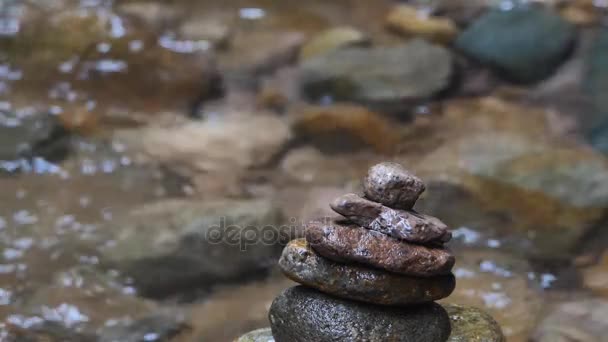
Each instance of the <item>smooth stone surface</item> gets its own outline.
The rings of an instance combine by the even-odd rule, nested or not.
[[[389,207],[401,209],[411,209],[419,197],[425,190],[425,185],[422,180],[412,174],[399,164],[390,162],[385,162],[373,166],[368,172],[363,184],[363,189],[366,197],[375,202],[383,204]]]
[[[608,330],[608,301],[599,299],[587,299],[585,300],[575,301],[564,303],[558,306],[539,324],[537,329],[533,336],[532,341],[537,342],[601,342],[606,341],[606,333]]]
[[[483,63],[494,67],[509,79],[520,82],[533,82],[541,80],[552,74],[565,58],[576,37],[576,31],[573,25],[563,20],[560,16],[549,11],[532,7],[517,7],[509,11],[493,10],[482,16],[466,29],[458,38],[456,42],[456,47],[470,57]]]
[[[203,288],[225,282],[257,277],[274,264],[280,255],[281,243],[277,238],[269,243],[260,243],[262,229],[269,226],[278,227],[281,223],[281,211],[271,202],[264,200],[227,200],[205,201],[166,200],[145,205],[130,212],[126,217],[118,219],[105,227],[106,238],[116,243],[103,249],[102,258],[125,275],[132,278],[141,295],[154,297],[164,296],[194,287]],[[242,232],[249,231],[249,236]]]
[[[437,16],[430,15],[410,5],[397,5],[389,13],[386,20],[388,27],[394,31],[408,37],[421,37],[439,43],[450,43],[458,34],[458,28],[451,19]]]
[[[421,40],[415,40],[405,45],[394,47],[362,48],[345,48],[307,60],[302,64],[300,77],[301,87],[305,95],[315,101],[330,95],[335,101],[350,101],[372,106],[376,109],[392,112],[396,110],[403,112],[403,104],[413,104],[432,97],[447,87],[451,80],[452,70],[452,57],[449,51]]]
[[[330,205],[333,210],[360,226],[400,239],[410,242],[423,244],[436,242],[441,243],[448,242],[451,238],[451,234],[448,230],[446,225],[437,218],[412,211],[407,211],[389,208],[378,203],[362,198],[355,194],[346,194],[335,199]]]
[[[455,279],[453,275],[425,278],[409,277],[355,265],[348,265],[336,263],[322,257],[310,247],[304,239],[298,239],[290,242],[285,248],[279,262],[279,266],[285,275],[291,279],[305,286],[314,288],[324,293],[347,299],[383,305],[409,305],[435,301],[449,296],[455,288]]]
[[[270,328],[263,328],[261,329],[255,330],[246,334],[242,336],[234,342],[273,342],[275,341]]]
[[[304,60],[342,48],[349,46],[364,45],[368,44],[370,41],[366,35],[353,27],[344,26],[346,27],[337,27],[326,30],[315,35],[312,39],[302,46],[300,53],[300,60]]]
[[[314,249],[321,255],[337,262],[355,262],[397,273],[411,276],[428,277],[439,275],[449,274],[455,262],[454,257],[449,250],[441,247],[429,247],[411,244],[389,237],[381,233],[362,228],[345,221],[330,220],[326,222],[314,221],[307,225],[305,231],[306,239]]]
[[[442,305],[447,312],[451,321],[452,331],[448,342],[502,342],[506,341],[499,325],[490,315],[477,308],[451,304]]]
[[[298,286],[286,290],[274,300],[270,308],[269,317],[274,338],[278,342],[302,342],[365,341],[440,342],[447,341],[451,329],[448,315],[440,305],[433,303],[408,308],[384,307],[340,299],[329,296],[312,289]]]

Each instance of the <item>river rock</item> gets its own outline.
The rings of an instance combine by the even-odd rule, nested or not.
[[[411,209],[414,205],[419,197],[425,190],[424,182],[396,163],[384,162],[371,167],[363,184],[363,189],[366,197],[375,202],[380,203],[392,208],[405,209]]]
[[[538,327],[533,336],[532,341],[537,342],[564,342],[568,341],[585,342],[600,342],[606,340],[606,331],[608,331],[608,301],[597,299],[585,299],[583,300],[564,303],[556,307],[543,321]]]
[[[442,43],[446,44],[451,42],[458,34],[458,27],[448,18],[444,18],[437,16],[430,15],[429,13],[409,5],[396,5],[390,12],[387,17],[386,21],[389,28],[407,37],[418,36],[438,43]]]
[[[576,31],[573,25],[565,21],[558,15],[548,10],[532,7],[517,7],[508,11],[492,10],[478,19],[457,38],[456,47],[470,57],[483,63],[494,67],[506,77],[516,82],[533,82],[541,80],[551,75],[564,60],[573,44],[576,37]]]
[[[341,341],[371,341],[439,342],[447,340],[451,330],[448,315],[442,307],[434,303],[411,307],[394,307],[390,308],[338,299],[308,288],[298,286],[286,290],[274,300],[270,309],[269,315],[273,336],[277,342],[305,342],[314,341],[318,342]]]
[[[362,228],[345,221],[334,220],[328,222],[314,221],[308,224],[305,231],[306,239],[315,251],[321,255],[337,262],[355,262],[397,273],[410,276],[429,277],[449,273],[455,262],[454,257],[449,250],[441,247],[429,247],[411,244],[389,237],[381,233]]]
[[[296,137],[314,145],[323,151],[330,153],[356,151],[366,147],[370,147],[381,153],[389,154],[395,150],[399,143],[400,132],[390,120],[385,116],[370,110],[362,106],[343,104],[338,104],[330,106],[308,106],[298,111],[292,121],[292,127]]]
[[[264,328],[255,330],[244,335],[239,338],[234,342],[275,342],[274,338],[272,334],[272,330],[269,328]]]
[[[150,315],[126,324],[119,323],[118,325],[106,327],[100,330],[98,342],[114,342],[118,341],[123,342],[160,341],[169,341],[190,329],[184,322],[184,314],[167,310],[168,312],[155,313]]]
[[[270,267],[280,256],[281,238],[277,229],[281,222],[281,212],[268,200],[219,200],[202,202],[181,200],[169,200],[145,205],[130,212],[126,217],[118,219],[106,228],[107,239],[114,242],[102,250],[104,260],[133,280],[141,294],[148,296],[164,296],[185,288],[210,286],[219,283],[254,277]],[[262,235],[262,231],[272,232],[270,236]]]
[[[333,210],[344,216],[350,221],[358,225],[396,238],[415,243],[424,244],[436,242],[440,243],[447,242],[451,239],[451,234],[448,230],[446,225],[437,218],[412,211],[408,211],[389,208],[377,203],[360,197],[354,194],[348,194],[336,198],[330,205]]]
[[[442,306],[447,311],[451,321],[452,331],[448,342],[505,342],[506,340],[499,325],[490,315],[479,309],[473,307],[469,307],[451,304],[447,304]]]
[[[70,141],[68,132],[63,128],[55,116],[45,113],[26,115],[12,112],[0,111],[0,161],[13,161],[22,158],[27,158],[40,157],[55,161],[59,161],[66,157],[69,152]],[[0,166],[0,171],[6,167]]]
[[[586,72],[583,81],[583,86],[586,94],[590,97],[593,107],[595,125],[590,129],[588,134],[591,144],[599,150],[608,154],[608,101],[605,95],[608,88],[608,29],[601,29],[598,33],[586,61]]]
[[[416,139],[424,156],[408,162],[416,173],[426,180],[427,195],[417,203],[417,210],[440,218],[450,227],[467,227],[489,233],[503,241],[502,247],[520,251],[522,246],[529,255],[542,258],[562,258],[575,252],[586,235],[600,224],[608,209],[608,159],[586,147],[553,135],[548,123],[546,111],[522,106],[493,98],[486,98],[481,100],[459,101],[444,106],[444,115]],[[428,132],[440,132],[439,136]]]
[[[455,280],[453,275],[424,278],[409,277],[355,265],[348,265],[336,263],[322,257],[310,247],[304,239],[298,239],[290,242],[286,247],[279,262],[279,266],[285,275],[291,279],[305,286],[314,288],[324,293],[343,298],[375,304],[386,305],[410,305],[435,301],[449,296],[455,287]]]
[[[312,99],[318,100],[328,95],[338,101],[351,101],[373,106],[377,109],[390,112],[403,111],[403,104],[411,104],[435,96],[449,85],[452,73],[452,58],[449,51],[421,40],[416,40],[401,46],[376,48],[345,48],[307,60],[301,64],[301,87],[305,95]]]
[[[337,27],[329,29],[319,33],[304,45],[302,47],[300,51],[300,60],[305,60],[320,55],[342,48],[350,46],[356,46],[367,45],[370,41],[368,37],[363,33],[354,28],[346,26],[347,27]]]
[[[608,250],[601,257],[597,264],[587,268],[582,272],[583,274],[584,285],[595,293],[608,299]]]

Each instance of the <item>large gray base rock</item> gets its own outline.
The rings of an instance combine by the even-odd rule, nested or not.
[[[365,341],[440,342],[447,341],[451,329],[448,315],[440,305],[434,303],[404,308],[390,308],[334,298],[312,289],[298,286],[286,290],[275,299],[270,309],[269,315],[273,336],[277,342],[302,342]]]

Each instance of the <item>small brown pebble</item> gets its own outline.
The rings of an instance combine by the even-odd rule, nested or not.
[[[364,192],[366,197],[371,200],[385,205],[392,208],[409,210],[413,207],[419,197],[425,191],[425,185],[421,180],[403,168],[400,164],[388,162],[375,165],[370,169],[367,176],[364,181]]]

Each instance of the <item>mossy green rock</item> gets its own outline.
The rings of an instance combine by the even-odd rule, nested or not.
[[[442,306],[447,311],[451,321],[452,331],[448,342],[504,342],[505,338],[498,323],[488,314],[476,308],[450,304]]]
[[[242,336],[234,342],[273,342],[275,341],[273,337],[272,332],[270,328],[263,328],[247,333],[248,334]]]
[[[274,338],[278,342],[306,342],[361,341],[378,342],[382,341],[409,342],[442,342],[447,341],[450,331],[450,325],[449,318],[446,312],[440,305],[433,303],[408,307],[386,307],[339,299],[305,287],[299,286],[287,289],[274,300],[269,311],[269,318]]]
[[[533,7],[517,7],[509,11],[493,10],[482,16],[458,37],[456,47],[470,57],[495,68],[506,77],[514,81],[527,83],[541,80],[551,75],[566,57],[568,52],[573,45],[576,35],[575,27],[556,14],[544,9]]]

